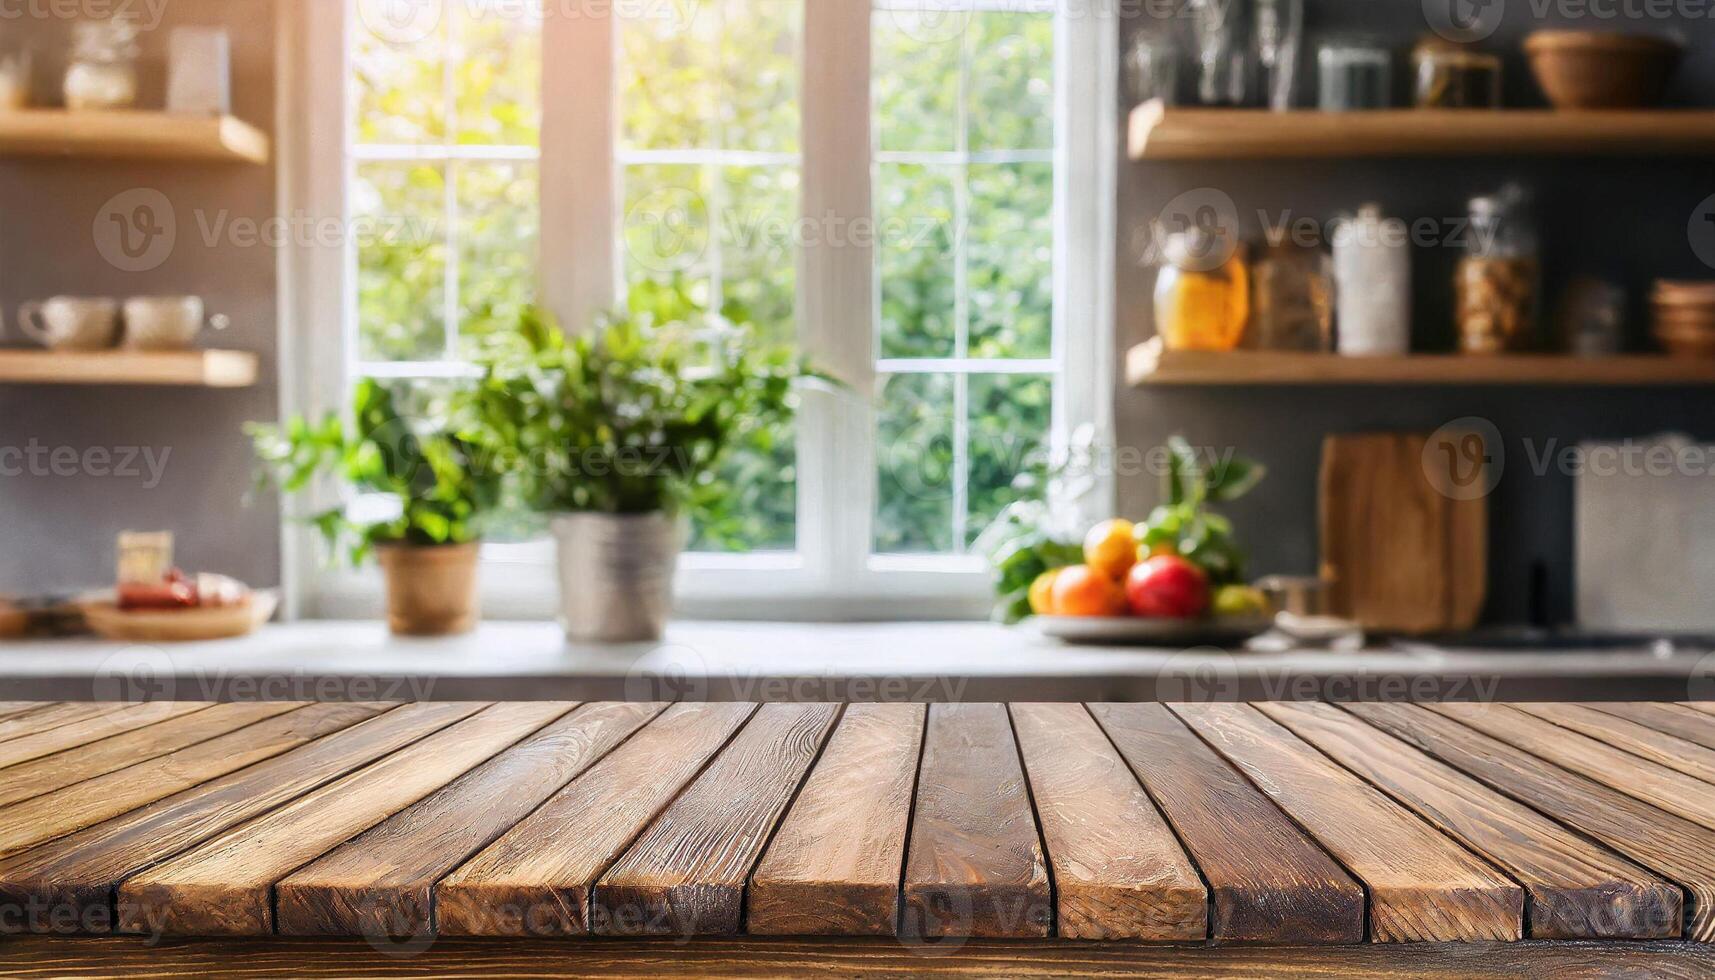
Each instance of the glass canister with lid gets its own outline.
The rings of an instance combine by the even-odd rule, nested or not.
[[[1238,347],[1250,315],[1251,302],[1249,272],[1242,243],[1230,241],[1221,233],[1196,228],[1164,236],[1154,295],[1155,327],[1165,347],[1170,350],[1231,351]]]
[[[1497,193],[1470,200],[1466,248],[1455,271],[1455,316],[1460,349],[1467,353],[1496,353],[1531,349],[1535,346],[1540,282],[1539,241],[1532,220],[1528,193],[1518,184],[1509,184]]]
[[[138,25],[130,17],[116,16],[105,20],[80,21],[73,26],[73,47],[63,83],[63,94],[67,108],[76,110],[129,108],[135,104],[138,92]]]

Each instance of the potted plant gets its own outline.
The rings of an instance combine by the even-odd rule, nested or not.
[[[646,314],[610,314],[590,332],[569,337],[538,311],[529,311],[517,330],[497,334],[479,361],[483,375],[469,392],[471,426],[462,434],[496,459],[526,508],[547,517],[557,545],[563,627],[573,640],[603,642],[647,641],[661,637],[670,605],[673,576],[687,521],[716,512],[731,493],[719,477],[719,467],[733,446],[771,437],[794,416],[796,382],[817,374],[789,348],[760,342],[753,328],[710,316],[704,322],[660,321]]]
[[[501,478],[476,455],[475,446],[448,432],[449,424],[409,418],[398,410],[393,390],[371,378],[355,384],[348,418],[332,412],[317,422],[297,416],[278,425],[247,425],[261,468],[261,482],[293,495],[306,492],[319,477],[333,477],[356,493],[352,500],[308,516],[334,551],[355,565],[376,554],[385,577],[388,623],[394,633],[404,635],[443,635],[469,631],[480,617],[477,571],[480,520],[498,504]]]

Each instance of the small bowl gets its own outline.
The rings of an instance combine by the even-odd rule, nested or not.
[[[1585,31],[1546,30],[1533,32],[1523,44],[1536,79],[1551,104],[1558,109],[1615,109],[1647,107],[1659,104],[1668,81],[1683,51],[1679,42],[1660,37]]]

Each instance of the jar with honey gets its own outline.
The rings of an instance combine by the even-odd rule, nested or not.
[[[1154,299],[1156,329],[1166,349],[1180,351],[1230,351],[1238,348],[1250,316],[1250,281],[1244,245],[1224,240],[1220,234],[1199,230],[1168,234],[1163,249],[1164,260],[1158,271]]]
[[[1529,218],[1528,196],[1518,185],[1510,185],[1497,194],[1471,200],[1466,254],[1459,260],[1455,275],[1455,311],[1460,348],[1467,353],[1495,353],[1529,350],[1535,346],[1540,271],[1537,236]]]

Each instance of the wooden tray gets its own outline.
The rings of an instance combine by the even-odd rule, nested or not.
[[[167,611],[120,611],[112,600],[85,603],[83,611],[90,629],[107,639],[131,642],[170,643],[232,638],[248,635],[271,618],[278,605],[278,594],[273,591],[255,592],[248,603],[232,607]]]
[[[1134,617],[1093,617],[1037,616],[1031,620],[1043,634],[1069,643],[1111,645],[1138,645],[1179,647],[1202,646],[1236,646],[1269,628],[1272,621],[1266,617],[1242,617],[1188,620],[1177,620]]]

